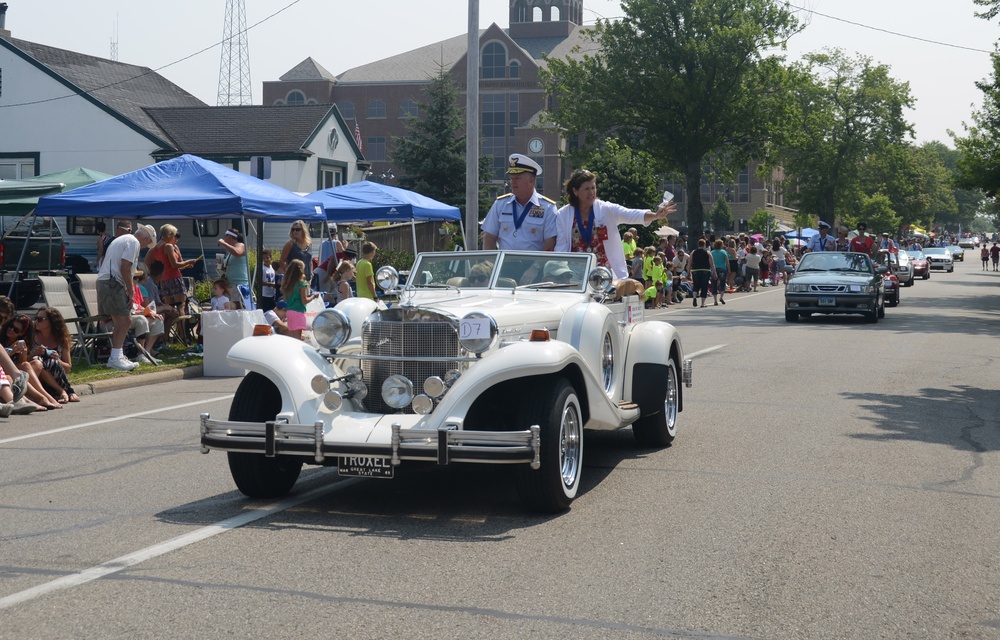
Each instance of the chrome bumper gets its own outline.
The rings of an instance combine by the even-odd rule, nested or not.
[[[474,431],[451,429],[402,429],[399,424],[391,425],[391,443],[349,443],[323,440],[323,422],[310,425],[281,422],[239,422],[211,419],[207,412],[200,416],[201,448],[202,454],[214,450],[263,454],[267,457],[282,455],[306,456],[321,464],[328,457],[357,456],[389,459],[394,467],[404,460],[435,462],[444,465],[454,462],[505,464],[529,463],[536,470],[540,465],[540,429],[537,424],[524,431]]]

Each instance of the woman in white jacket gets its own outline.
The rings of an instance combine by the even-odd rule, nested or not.
[[[656,211],[627,208],[617,204],[597,199],[596,175],[586,170],[577,170],[564,185],[569,204],[559,209],[557,216],[557,237],[555,251],[566,252],[590,252],[596,255],[598,264],[609,268],[616,279],[628,278],[629,274],[618,229],[619,224],[641,224],[645,226],[656,220],[664,219],[677,208],[674,203],[663,203]]]

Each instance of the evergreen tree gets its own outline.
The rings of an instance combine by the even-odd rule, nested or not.
[[[465,126],[464,110],[459,107],[459,88],[441,66],[437,76],[431,79],[426,91],[427,101],[418,103],[419,117],[409,117],[406,122],[407,136],[393,138],[395,150],[390,159],[400,172],[399,183],[401,187],[445,203],[459,207],[465,215],[466,139],[463,133]],[[491,177],[491,160],[486,158],[478,158],[480,182],[480,218],[485,215],[484,200],[487,195],[485,186]]]

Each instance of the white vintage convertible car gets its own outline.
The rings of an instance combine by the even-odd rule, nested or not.
[[[514,482],[524,503],[534,511],[557,512],[568,508],[578,491],[583,467],[584,428],[614,430],[630,426],[640,447],[666,447],[673,441],[683,404],[682,385],[691,386],[691,369],[674,326],[661,321],[643,321],[643,305],[636,295],[617,300],[610,273],[589,254],[481,251],[419,254],[403,288],[395,269],[384,267],[375,275],[380,287],[399,299],[390,308],[356,297],[317,314],[311,330],[320,348],[278,334],[247,337],[233,346],[227,358],[232,366],[250,370],[236,392],[227,421],[201,414],[201,451],[227,450],[231,472],[239,490],[250,497],[277,497],[291,490],[304,463],[338,467],[340,475],[391,478],[400,464],[499,463],[515,465]]]

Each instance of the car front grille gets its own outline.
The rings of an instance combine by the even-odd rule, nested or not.
[[[847,293],[849,288],[845,285],[818,285],[814,284],[809,286],[809,291],[813,293],[827,294],[838,293]]]
[[[458,357],[460,349],[457,329],[452,322],[442,319],[429,320],[425,317],[413,320],[374,320],[367,323],[362,331],[362,352],[366,355],[389,357],[394,359],[367,361],[363,363],[363,379],[369,390],[365,403],[369,412],[378,413],[393,413],[397,412],[382,401],[381,386],[390,375],[403,375],[413,383],[416,393],[422,393],[423,381],[434,374],[443,378],[448,370],[458,368],[458,361],[436,362],[425,362],[414,359],[421,357]],[[404,411],[412,414],[412,409],[408,407]]]

